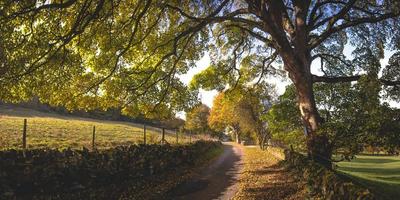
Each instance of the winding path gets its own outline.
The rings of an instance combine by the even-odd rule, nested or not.
[[[200,170],[200,174],[196,174],[194,178],[178,186],[173,193],[173,199],[182,200],[186,199],[191,200],[207,200],[218,199],[223,200],[232,198],[238,189],[237,182],[242,165],[242,159],[243,151],[242,146],[231,143],[224,143],[224,152],[215,160],[212,163]]]

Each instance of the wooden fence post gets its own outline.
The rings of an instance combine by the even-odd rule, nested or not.
[[[192,131],[189,131],[189,143],[191,143]]]
[[[161,143],[164,144],[165,144],[165,130],[166,129],[162,128],[162,138]]]
[[[146,144],[146,125],[144,125],[143,130],[143,138],[144,136],[143,140],[144,138],[143,143]]]
[[[175,129],[176,137],[176,143],[178,144],[179,140],[178,136],[179,138],[178,133],[177,129]]]
[[[94,125],[93,127],[92,140],[92,150],[95,150],[95,132],[96,130]]]
[[[169,144],[167,140],[165,138],[165,128],[162,128],[162,138],[160,142],[162,145],[167,144]]]
[[[23,129],[22,142],[23,149],[25,152],[26,148],[26,137],[27,133],[26,135],[27,129],[27,119],[24,119]]]

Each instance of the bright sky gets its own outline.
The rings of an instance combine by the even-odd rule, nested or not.
[[[207,52],[200,60],[196,62],[196,67],[191,69],[186,74],[179,76],[183,83],[188,84],[191,80],[194,75],[198,73],[207,68],[210,64],[210,58]],[[217,90],[207,91],[200,89],[200,98],[202,103],[205,104],[211,108],[214,97],[217,95]],[[276,86],[277,94],[279,95],[283,94],[287,85],[291,83],[290,80],[283,80],[279,78],[273,78],[273,77],[267,80]],[[311,70],[313,74],[319,75],[323,75],[319,68],[319,62],[317,59],[312,65]],[[385,57],[381,61],[381,66],[386,66],[390,57],[394,52],[392,51],[385,51]],[[351,53],[354,49],[354,47],[347,45],[344,50],[344,54],[350,59],[353,57]],[[394,102],[389,102],[391,106],[400,108],[400,103]],[[183,119],[185,114],[183,112],[176,115]]]
[[[207,68],[210,64],[210,58],[207,52],[200,60],[196,62],[196,66],[195,68],[191,68],[186,74],[180,76],[180,78],[184,84],[185,83],[187,86],[191,80],[193,76]],[[202,103],[205,104],[211,108],[214,97],[217,95],[217,91],[215,90],[210,91],[206,91],[202,89],[200,89],[200,95]]]
[[[200,60],[196,62],[196,67],[191,69],[186,73],[188,74],[181,75],[180,78],[181,79],[183,83],[188,84],[191,80],[194,75],[198,73],[207,68],[210,64],[210,58],[207,52]],[[200,97],[203,104],[205,104],[211,108],[214,97],[216,96],[218,92],[216,90],[208,91],[201,89],[200,90]],[[270,81],[268,82],[275,84],[277,89],[278,95],[283,94],[285,90],[285,87],[291,82],[280,80],[282,79],[276,78],[272,78],[268,80]]]

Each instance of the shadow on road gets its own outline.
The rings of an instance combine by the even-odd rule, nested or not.
[[[242,166],[242,150],[240,146],[229,143],[224,143],[224,151],[218,158],[208,165],[199,170],[193,179],[178,185],[171,193],[173,199],[181,199],[179,200],[187,199],[191,200],[226,199],[230,199],[236,193],[237,187],[236,183]]]

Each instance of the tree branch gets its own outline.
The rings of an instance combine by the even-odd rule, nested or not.
[[[400,86],[400,79],[399,81],[395,81],[387,80],[380,79],[381,83],[386,86]]]
[[[357,81],[363,76],[359,75],[351,76],[340,77],[326,76],[322,76],[312,75],[314,84],[315,83],[317,82],[332,83],[339,83],[348,82]],[[378,80],[384,85],[389,86],[400,86],[400,80],[396,81],[387,80],[381,79]]]
[[[343,58],[337,55],[335,55],[324,53],[320,53],[318,54],[317,54],[313,56],[312,55],[312,60],[313,60],[319,57],[319,58],[327,60],[327,57],[331,57],[331,58],[339,60],[339,61],[349,67],[353,67],[353,65],[352,64],[347,62],[345,59],[346,58]]]
[[[394,18],[400,16],[400,12],[398,13],[389,13],[383,14],[378,17],[373,16],[367,17],[358,18],[351,21],[344,22],[338,26],[332,27],[324,31],[319,37],[312,41],[311,40],[310,49],[312,49],[316,47],[324,41],[330,36],[333,34],[343,30],[347,28],[356,26],[362,24],[371,23],[375,23],[386,20],[387,19]]]
[[[336,14],[330,17],[328,17],[324,19],[317,23],[318,24],[313,25],[311,30],[313,30],[323,25],[328,22],[328,28],[326,29],[329,29],[351,9],[357,0],[352,0],[348,2],[347,2],[341,10]]]
[[[340,77],[326,76],[322,76],[312,75],[314,84],[316,82],[334,83],[350,82],[355,81],[356,81],[362,77],[359,75],[354,76]]]
[[[22,10],[11,14],[3,17],[0,21],[2,20],[6,20],[8,19],[17,17],[31,12],[34,12],[35,14],[41,11],[41,10],[50,9],[62,9],[67,8],[71,6],[77,2],[77,0],[70,0],[63,2],[61,0],[61,3],[55,3],[45,4],[38,7],[35,7],[36,2],[37,1],[33,1],[35,4],[32,4],[30,9],[27,7],[22,9]]]
[[[246,32],[253,37],[260,41],[265,43],[267,46],[275,49],[276,47],[274,45],[273,41],[267,38],[256,32],[255,32],[249,28],[242,26],[238,24],[230,24],[225,27],[235,27],[241,29],[241,30]]]

